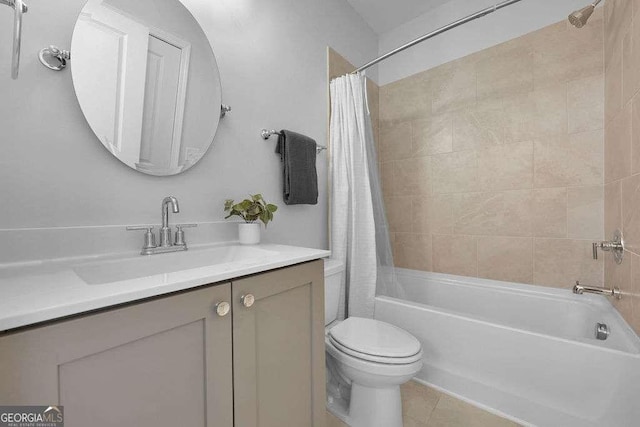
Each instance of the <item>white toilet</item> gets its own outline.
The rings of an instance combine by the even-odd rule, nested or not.
[[[372,319],[351,317],[343,321],[337,321],[343,264],[335,260],[325,260],[325,321],[326,331],[325,342],[328,367],[350,391],[345,407],[330,404],[333,398],[329,392],[330,409],[352,427],[403,427],[400,389],[400,385],[411,379],[422,368],[422,351],[420,343],[415,337],[406,331],[390,324]]]

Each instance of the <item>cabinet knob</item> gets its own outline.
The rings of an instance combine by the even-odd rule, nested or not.
[[[218,316],[223,317],[227,315],[230,311],[230,304],[227,302],[220,302],[215,305],[216,312]]]
[[[251,294],[241,295],[241,301],[244,306],[244,307],[249,308],[254,304],[255,300],[255,299],[254,295]]]

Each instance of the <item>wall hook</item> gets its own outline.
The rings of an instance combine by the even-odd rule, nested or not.
[[[40,62],[46,67],[52,70],[56,71],[60,71],[67,67],[67,63],[71,58],[70,52],[66,50],[62,50],[55,46],[52,45],[47,48],[40,50],[39,55]]]

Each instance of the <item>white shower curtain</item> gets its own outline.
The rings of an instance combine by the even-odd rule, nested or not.
[[[344,287],[342,296],[346,306],[343,315],[373,318],[377,276],[376,231],[370,177],[370,156],[374,148],[373,134],[366,104],[366,77],[351,74],[333,80],[330,85],[331,97],[330,145],[331,149],[331,241],[332,257],[341,260],[345,265]]]

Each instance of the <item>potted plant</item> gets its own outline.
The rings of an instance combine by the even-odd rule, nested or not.
[[[278,208],[276,205],[267,203],[263,198],[261,194],[250,195],[250,199],[245,199],[238,203],[231,199],[225,200],[224,211],[228,213],[225,219],[235,216],[242,218],[244,223],[239,224],[239,239],[241,244],[258,244],[260,241],[260,224],[256,221],[260,220],[266,227],[269,222],[273,220],[274,213]]]

